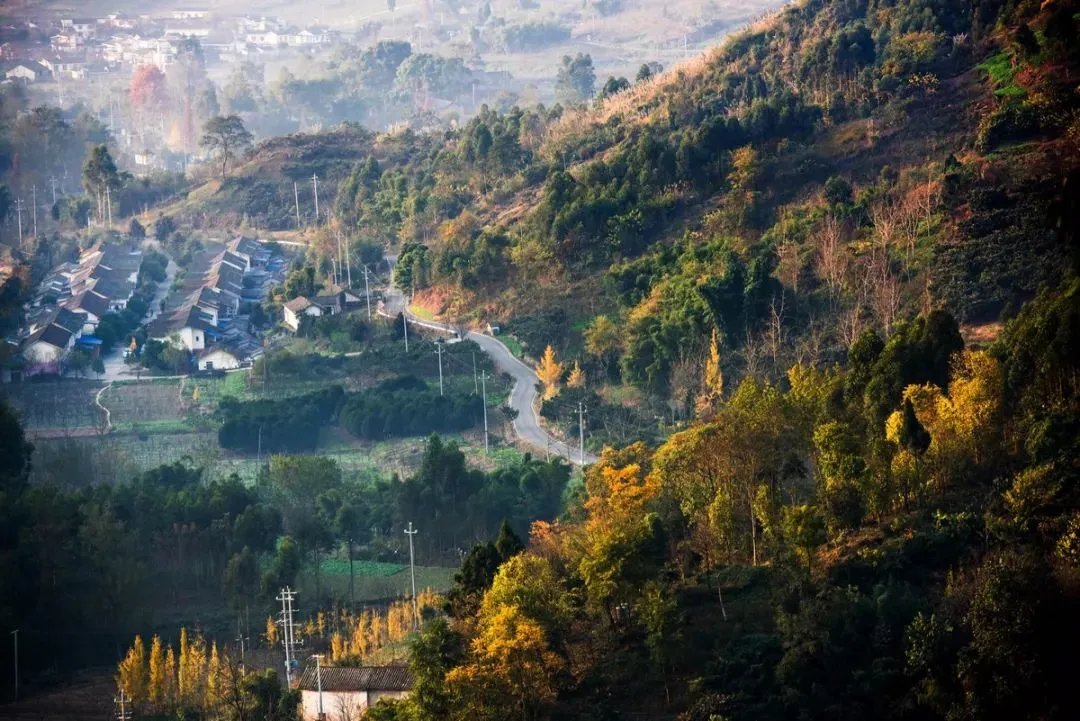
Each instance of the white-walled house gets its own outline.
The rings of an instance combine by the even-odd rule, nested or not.
[[[301,692],[301,716],[304,721],[319,721],[320,696],[319,689],[321,685],[323,720],[328,721],[349,721],[359,718],[364,711],[382,699],[400,700],[408,697],[413,685],[412,674],[407,666],[325,667],[318,669],[312,665],[306,668],[300,679],[298,687]]]
[[[190,352],[204,351],[208,344],[208,334],[213,337],[218,332],[200,309],[193,305],[185,305],[160,316],[148,326],[148,336],[154,340],[173,342],[177,341]]]
[[[206,349],[198,355],[198,368],[201,370],[231,370],[241,367],[240,359],[232,352],[226,348],[219,346]]]
[[[300,296],[283,305],[283,325],[294,333],[298,331],[302,316],[307,316],[318,317],[324,314],[321,307],[303,296]]]
[[[25,375],[33,375],[47,373],[61,373],[63,359],[75,344],[76,336],[72,332],[53,323],[50,323],[29,336],[22,345],[21,353],[26,362]]]

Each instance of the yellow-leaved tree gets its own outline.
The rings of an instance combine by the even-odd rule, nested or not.
[[[278,634],[278,628],[272,616],[268,616],[266,620],[264,634],[264,638],[268,646],[272,647],[276,645],[279,639]]]
[[[558,395],[559,387],[563,372],[563,365],[557,361],[553,347],[549,343],[536,369],[537,376],[544,387],[543,399],[548,400]]]
[[[705,417],[716,411],[723,398],[724,380],[721,365],[719,332],[714,328],[712,332],[701,389],[696,405],[698,416]]]
[[[145,645],[141,637],[137,635],[134,639],[133,643],[126,656],[119,665],[116,677],[117,687],[135,703],[143,703],[147,698],[147,687],[148,683]]]
[[[219,707],[222,701],[222,664],[216,643],[211,643],[211,649],[206,669],[205,684],[204,707],[211,712]]]
[[[551,649],[542,625],[527,616],[515,605],[498,605],[490,617],[481,618],[479,632],[471,643],[468,661],[450,671],[445,678],[448,686],[461,704],[455,717],[479,719],[503,719],[511,717],[504,705],[510,701],[516,709],[512,716],[529,721],[540,718],[545,707],[557,697],[553,678],[565,665],[563,659]]]
[[[567,380],[567,386],[571,388],[582,388],[585,386],[586,378],[584,373],[578,361],[576,359]]]
[[[160,636],[155,635],[152,640],[149,659],[148,699],[151,704],[156,706],[164,701],[166,690],[165,665],[165,655]]]
[[[166,652],[164,670],[164,691],[162,703],[166,705],[172,705],[178,700],[177,679],[177,663],[176,656],[171,645],[169,645]]]

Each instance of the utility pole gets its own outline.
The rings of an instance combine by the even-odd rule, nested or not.
[[[350,610],[355,607],[354,594],[354,582],[353,559],[353,540],[351,537],[348,541],[348,553],[350,577]]]
[[[295,213],[296,217],[297,229],[299,230],[301,226],[301,221],[299,205],[298,196],[298,187],[296,182],[294,180],[293,184],[294,188],[294,193]]]
[[[285,661],[287,684],[291,686],[293,675],[293,666],[295,662],[295,648],[293,618],[293,603],[296,593],[287,586],[280,591],[276,599],[282,602],[282,609],[279,623],[283,629],[283,644],[285,652]]]
[[[111,228],[113,223],[112,215],[111,198],[111,189],[109,185],[106,185],[106,191],[107,213],[109,227]]]
[[[414,529],[410,520],[408,527],[404,532],[409,538],[410,568],[412,593],[412,597],[414,609],[414,623],[417,628],[419,625],[419,619],[418,604],[416,592],[413,537],[418,531]]]
[[[408,337],[407,314],[408,302],[406,299],[405,305],[402,312],[403,320],[404,340],[406,353],[408,353]]]
[[[23,202],[21,198],[16,198],[16,207],[18,223],[18,230],[19,234],[20,246],[21,247],[23,240],[22,214],[23,206]]]
[[[584,451],[584,416],[587,412],[587,408],[584,407],[583,403],[579,402],[578,404],[579,424],[579,442],[580,446],[579,453],[579,457],[581,465],[584,465],[585,452]]]
[[[479,385],[477,372],[476,357],[475,350],[472,353],[472,360],[474,380],[474,395],[479,393]]]
[[[241,627],[241,620],[238,616],[238,637],[235,639],[240,643],[241,660],[241,664],[245,663],[244,662],[245,652],[245,643],[249,638],[245,636]]]
[[[485,452],[488,452],[489,448],[489,437],[486,398],[486,380],[487,378],[486,371],[482,371],[480,376],[482,389],[483,423],[484,421],[484,442]]]
[[[38,211],[36,200],[36,184],[32,186],[32,196],[33,216],[33,220],[34,236],[36,240],[38,234],[37,210]]]
[[[351,264],[350,241],[348,234],[345,234],[345,249],[346,271],[346,277],[348,288],[352,289],[351,270]]]
[[[114,697],[114,703],[117,707],[117,711],[116,715],[117,721],[130,721],[132,714],[131,710],[127,707],[127,703],[133,700],[129,697],[127,697],[124,689],[120,689],[120,693],[119,697]]]
[[[315,654],[314,657],[316,661],[316,675],[318,699],[318,717],[319,721],[323,721],[325,718],[323,707],[323,698],[321,680],[321,664],[322,654]]]
[[[52,195],[52,202],[54,206],[57,201],[56,189],[57,185],[57,179],[54,174],[53,176],[50,176],[49,181],[51,187]]]
[[[19,660],[18,643],[19,628],[11,632],[14,639],[14,681],[15,699],[18,700],[19,688],[19,675],[18,664]]]
[[[368,267],[366,263],[363,266],[364,273],[365,289],[367,309],[367,318],[369,322],[371,319],[371,314],[370,291],[368,275]]]
[[[312,179],[314,191],[315,226],[318,227],[319,223],[319,213],[318,190],[318,175],[313,173]]]
[[[435,342],[436,348],[436,353],[438,357],[439,373],[440,395],[442,397],[444,393],[443,386],[443,376],[442,355],[444,350],[442,341],[439,340]]]
[[[340,285],[341,279],[344,275],[342,257],[343,259],[342,250],[343,251],[341,234],[338,230],[336,233],[338,265],[338,279],[335,284]]]

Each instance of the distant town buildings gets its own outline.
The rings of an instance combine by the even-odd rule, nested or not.
[[[176,60],[179,45],[190,38],[200,39],[209,64],[224,59],[231,61],[269,52],[310,49],[335,42],[338,34],[320,26],[290,26],[276,18],[257,16],[226,16],[204,8],[178,8],[159,16],[113,13],[99,17],[67,17],[26,20],[15,35],[0,44],[0,68],[4,81],[30,83],[59,78],[76,80],[85,78],[89,72],[112,72],[153,64],[164,70]]]

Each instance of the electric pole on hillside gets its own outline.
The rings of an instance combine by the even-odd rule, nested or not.
[[[443,384],[443,368],[442,363],[443,343],[441,339],[436,341],[436,353],[438,357],[440,393],[440,397],[444,395]]]
[[[486,371],[482,371],[480,376],[482,391],[483,420],[484,430],[484,442],[485,452],[489,452],[489,437],[486,398],[486,380],[487,378]]]
[[[405,352],[408,353],[408,337],[407,314],[408,302],[406,298],[405,304],[402,311],[403,321],[404,340],[405,346]]]
[[[335,234],[336,235],[337,251],[338,265],[337,263],[338,278],[335,284],[340,285],[344,272],[343,268],[342,241],[341,234],[338,230]]]
[[[37,219],[38,211],[36,200],[36,184],[32,186],[32,195],[33,217],[33,224],[34,234],[35,240],[38,236],[38,223]]]
[[[313,173],[312,180],[314,192],[315,225],[317,228],[319,224],[319,212],[318,189],[318,175]]]
[[[587,412],[587,408],[580,401],[578,404],[579,426],[579,442],[580,446],[579,451],[579,457],[581,465],[584,465],[584,460],[585,456],[584,449],[584,417]]]
[[[364,276],[367,310],[367,318],[369,322],[371,319],[371,314],[370,291],[368,275],[368,268],[367,264],[363,264]]]
[[[23,202],[21,198],[17,198],[15,203],[17,214],[20,248],[21,248],[23,240],[22,211],[23,211]]]
[[[54,206],[57,201],[56,189],[58,181],[54,174],[53,176],[50,176],[49,181],[51,187],[52,197],[52,202]]]
[[[278,623],[283,627],[282,640],[285,652],[285,661],[287,684],[291,687],[295,661],[295,646],[293,616],[294,612],[293,603],[296,593],[287,586],[280,591],[276,599],[282,603],[282,609]]]
[[[109,228],[111,228],[113,223],[112,213],[111,196],[111,189],[109,185],[106,185],[107,214]]]
[[[354,592],[354,577],[353,554],[353,538],[348,538],[348,551],[350,580],[350,611],[355,607]]]
[[[346,271],[346,275],[347,285],[350,290],[352,288],[351,271],[351,265],[350,242],[348,234],[345,234],[345,249]]]
[[[132,717],[132,712],[128,704],[132,699],[128,697],[123,689],[120,689],[120,693],[118,697],[114,697],[114,704],[116,707],[116,717],[117,721],[129,721]]]
[[[301,220],[299,204],[298,197],[298,187],[296,182],[294,180],[293,184],[294,188],[294,199],[297,228],[299,230],[301,226]]]
[[[411,520],[408,527],[404,532],[409,538],[409,550],[412,598],[414,610],[414,626],[419,628],[419,619],[418,604],[416,592],[413,537],[418,531],[414,529]]]
[[[245,636],[243,632],[242,623],[241,619],[238,616],[238,637],[235,639],[239,642],[241,657],[241,664],[244,665],[245,653],[245,645],[248,640],[250,640],[249,637]]]

